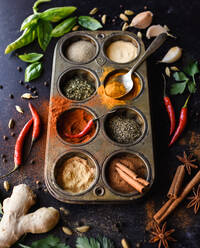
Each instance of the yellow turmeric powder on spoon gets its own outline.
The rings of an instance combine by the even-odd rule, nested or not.
[[[126,90],[123,84],[117,81],[110,81],[106,84],[105,91],[106,95],[111,96],[109,97],[117,98],[123,96],[126,92]]]

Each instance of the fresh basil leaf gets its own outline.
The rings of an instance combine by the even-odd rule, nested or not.
[[[183,83],[175,83],[171,85],[170,93],[173,95],[182,94],[184,91],[186,87],[187,82],[186,84],[186,82],[181,82]]]
[[[76,241],[76,248],[92,248],[90,244],[90,242],[88,238],[86,237],[78,237]]]
[[[100,240],[101,246],[103,248],[114,248],[114,243],[109,239],[104,236],[105,237],[98,237],[99,242]]]
[[[51,0],[38,0],[34,3],[33,7],[33,11],[36,12],[37,12],[39,4],[47,2],[51,2]]]
[[[96,30],[102,28],[102,27],[101,23],[94,18],[89,16],[79,16],[78,21],[78,22],[81,26],[85,28],[94,31],[92,30]]]
[[[29,53],[27,54],[20,55],[18,56],[22,61],[26,62],[31,63],[39,61],[44,55],[39,53]]]
[[[64,18],[65,18],[73,13],[77,8],[73,6],[69,6],[71,7],[64,7],[52,8],[45,11],[41,13],[40,18],[43,20],[53,22],[57,22]]]
[[[42,70],[42,66],[43,67],[41,62],[36,62],[32,64],[31,64],[26,68],[25,73],[25,82],[29,82],[34,79],[38,78],[41,74]]]
[[[51,36],[54,37],[58,37],[62,36],[70,31],[71,31],[71,30],[76,23],[76,21],[77,17],[71,17],[58,24],[52,31]]]
[[[40,15],[38,14],[33,14],[29,16],[23,21],[23,22],[21,26],[20,31],[25,30],[26,28],[31,26],[37,24],[37,22],[39,18]]]
[[[40,20],[38,26],[37,25],[37,30],[38,42],[43,51],[45,51],[51,39],[51,33],[53,29],[53,28],[50,22],[42,20]]]
[[[193,77],[194,75],[200,72],[198,66],[198,62],[196,62],[198,61],[194,62],[188,65],[188,66],[184,68],[184,72]]]
[[[189,81],[187,85],[188,87],[189,92],[191,93],[195,93],[196,91],[196,85],[194,81]]]
[[[7,54],[17,49],[25,46],[29,44],[34,41],[37,36],[35,28],[35,26],[31,27],[30,27],[24,30],[23,34],[15,41],[8,45],[5,50],[5,54]]]
[[[180,72],[176,72],[172,74],[174,75],[173,76],[176,81],[189,81],[189,78],[184,74],[186,73]]]

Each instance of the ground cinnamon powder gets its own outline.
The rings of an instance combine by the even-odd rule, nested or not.
[[[73,144],[84,143],[88,141],[94,136],[96,130],[96,126],[95,122],[92,126],[92,127],[88,133],[82,137],[78,138],[70,138],[65,136],[65,133],[69,134],[67,135],[72,135],[80,133],[85,128],[88,123],[93,117],[89,112],[83,109],[71,109],[71,110],[64,112],[59,118],[57,124],[57,129],[61,137],[66,141]]]
[[[147,173],[146,167],[143,161],[137,156],[133,154],[129,154],[123,153],[125,154],[120,154],[115,157],[109,162],[107,172],[107,180],[110,187],[117,191],[121,193],[130,193],[135,192],[135,189],[132,187],[121,178],[116,170],[116,163],[120,162],[121,163],[127,167],[132,170],[140,177],[146,179]]]
[[[127,102],[133,99],[137,96],[138,96],[141,90],[141,83],[138,77],[137,77],[133,75],[132,78],[134,82],[134,87],[132,91],[127,95],[126,96],[121,98],[122,99],[115,99],[105,94],[105,89],[103,85],[100,86],[97,90],[98,93],[101,99],[102,104],[106,105],[108,109],[111,109],[116,106],[123,105],[127,104]],[[105,67],[103,72],[100,78],[100,80],[102,83],[108,74],[110,72],[114,70],[114,68],[110,67]],[[120,72],[110,76],[109,80],[112,80],[114,77],[125,74],[125,72]]]

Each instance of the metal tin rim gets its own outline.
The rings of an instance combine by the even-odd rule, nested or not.
[[[69,101],[75,103],[83,103],[90,100],[91,99],[97,94],[97,90],[100,84],[99,79],[96,73],[92,70],[83,66],[78,66],[76,67],[71,67],[63,72],[58,78],[56,83],[57,89],[60,95]],[[62,92],[60,88],[60,84],[62,77],[66,74],[71,71],[75,70],[73,71],[78,70],[82,70],[86,71],[90,74],[92,74],[95,80],[95,90],[93,94],[89,97],[86,99],[81,100],[77,101],[78,100],[72,100],[66,97]]]
[[[53,167],[51,171],[51,178],[52,178],[51,182],[49,182],[53,187],[57,194],[62,194],[63,198],[66,194],[66,196],[71,196],[71,197],[75,196],[79,196],[83,195],[87,193],[93,189],[97,183],[99,179],[100,173],[100,169],[97,160],[93,157],[94,156],[87,151],[82,149],[71,149],[66,152],[63,153],[55,159]],[[91,160],[96,169],[96,176],[94,180],[88,189],[83,191],[82,192],[73,194],[64,190],[57,184],[55,176],[55,171],[56,167],[60,160],[64,158],[67,154],[71,154],[81,153]]]
[[[99,131],[100,127],[99,120],[96,120],[96,129],[95,133],[93,137],[91,137],[91,139],[86,142],[82,143],[78,143],[76,144],[70,143],[64,140],[60,135],[58,131],[57,124],[59,117],[64,113],[72,109],[82,109],[88,112],[95,118],[97,118],[96,112],[95,114],[94,111],[89,108],[85,106],[76,105],[72,105],[61,113],[60,114],[57,118],[56,123],[56,130],[57,136],[61,142],[67,145],[69,145],[73,147],[82,146],[83,146],[93,141],[96,137]]]
[[[146,119],[143,113],[135,107],[126,105],[120,106],[118,106],[112,109],[112,110],[123,109],[129,109],[134,111],[142,118],[144,126],[144,130],[141,136],[137,139],[136,140],[135,142],[126,144],[122,144],[115,141],[110,138],[107,134],[105,128],[105,124],[106,120],[109,115],[109,113],[104,116],[103,119],[103,132],[104,136],[108,139],[108,141],[117,146],[126,147],[135,145],[139,143],[145,136],[147,132],[148,126]]]
[[[88,64],[94,60],[98,55],[100,50],[99,44],[98,43],[94,37],[88,34],[77,31],[76,33],[71,33],[65,37],[62,41],[60,45],[59,51],[62,58],[69,63],[76,65]],[[96,52],[94,56],[88,61],[83,63],[84,62],[77,62],[69,60],[64,54],[63,51],[63,47],[66,41],[72,38],[77,37],[75,36],[80,37],[86,37],[94,42],[96,48]]]
[[[139,56],[141,52],[141,46],[137,36],[134,34],[130,34],[130,31],[129,33],[125,32],[123,33],[125,34],[121,34],[120,32],[116,32],[112,34],[108,36],[107,36],[103,42],[102,47],[102,52],[104,56],[110,63],[117,65],[125,65],[131,63],[133,63]],[[127,36],[133,40],[134,39],[137,44],[138,48],[138,52],[136,57],[132,60],[128,62],[123,63],[119,63],[111,60],[106,54],[105,49],[104,50],[106,42],[108,42],[108,40],[113,38],[114,37],[116,36]]]
[[[107,156],[103,163],[102,168],[102,177],[103,181],[106,186],[113,194],[118,195],[124,197],[129,197],[139,195],[143,195],[146,193],[140,194],[136,191],[133,193],[122,193],[117,191],[112,188],[111,187],[108,183],[106,177],[106,168],[108,163],[112,158],[121,153],[124,154],[132,154],[138,156],[143,162],[146,167],[147,172],[147,176],[146,179],[150,184],[151,185],[151,167],[149,163],[149,162],[144,155],[138,152],[131,150],[127,150],[128,149],[124,150],[118,150],[113,152]]]

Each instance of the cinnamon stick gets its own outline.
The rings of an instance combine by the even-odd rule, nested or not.
[[[183,190],[179,197],[178,197],[175,199],[169,199],[159,211],[153,217],[155,221],[159,224],[166,219],[167,216],[173,212],[173,211],[182,201],[190,192],[196,184],[200,183],[200,172],[199,170],[196,174],[186,186]]]
[[[135,180],[128,175],[120,169],[118,168],[116,168],[117,171],[121,178],[134,188],[139,192],[142,193],[144,192],[144,188],[145,186]]]
[[[127,167],[122,164],[123,163],[118,162],[117,164],[116,162],[116,166],[121,169],[121,170],[127,174],[132,178],[145,186],[148,186],[149,184],[149,182],[144,179],[139,177],[135,172],[131,170]]]
[[[174,177],[168,193],[167,195],[169,199],[174,198],[172,199],[176,199],[178,196],[180,192],[182,185],[185,174],[185,166],[183,165],[179,165],[181,166],[178,166]]]

